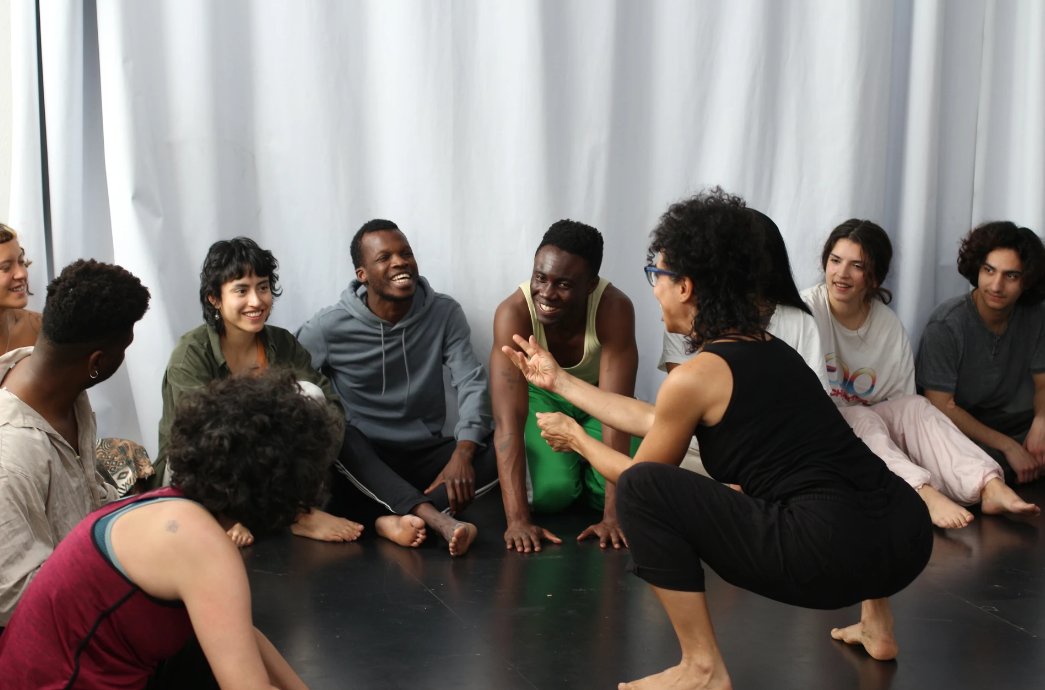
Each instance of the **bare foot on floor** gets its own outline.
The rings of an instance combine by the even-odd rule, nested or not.
[[[966,527],[974,518],[972,513],[960,506],[927,483],[916,491],[926,504],[933,524],[944,529],[954,529]]]
[[[981,509],[984,514],[996,515],[1005,513],[1023,515],[1037,515],[1041,512],[1039,506],[1024,501],[1009,487],[1000,478],[996,477],[987,482],[981,494]]]
[[[457,522],[452,526],[452,530],[448,538],[449,548],[449,552],[452,557],[461,556],[465,555],[478,534],[477,527],[473,524],[465,522]]]
[[[660,690],[664,689],[677,690],[724,690],[732,688],[731,682],[724,665],[709,670],[706,666],[701,667],[683,662],[678,665],[667,669],[659,673],[634,681],[618,684],[618,690]]]
[[[895,659],[898,653],[898,646],[891,632],[873,630],[870,626],[861,622],[844,628],[832,628],[831,633],[832,638],[852,645],[862,645],[869,655],[876,660],[885,661]]]
[[[321,541],[336,542],[352,542],[359,538],[363,531],[363,525],[343,518],[337,517],[319,509],[313,508],[309,512],[301,514],[291,526],[292,533],[298,536],[305,537]]]
[[[241,548],[249,546],[254,542],[254,538],[250,530],[240,523],[235,523],[226,533],[231,538],[235,545]]]
[[[427,535],[425,521],[419,517],[414,515],[386,515],[378,518],[374,524],[378,535],[399,545],[414,548],[423,543]]]

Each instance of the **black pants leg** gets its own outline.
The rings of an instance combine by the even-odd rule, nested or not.
[[[374,443],[355,427],[348,424],[335,468],[353,485],[354,490],[342,485],[334,488],[340,510],[351,511],[351,507],[345,505],[363,496],[379,506],[379,514],[408,514],[420,503],[431,502],[439,511],[446,510],[449,505],[444,485],[426,496],[423,492],[446,466],[456,447],[456,440],[446,437],[435,437],[423,443],[406,445]],[[477,451],[473,459],[477,498],[497,485],[496,460],[490,438]]]
[[[864,599],[888,596],[905,587],[925,566],[932,548],[932,527],[923,501],[900,480],[889,484],[887,490],[863,493],[825,491],[798,497],[787,503],[772,502],[741,494],[713,480],[676,467],[654,463],[640,463],[623,473],[618,484],[618,514],[629,543],[636,574],[655,586],[676,591],[705,591],[701,560],[729,583],[780,601],[812,608],[838,608]]]

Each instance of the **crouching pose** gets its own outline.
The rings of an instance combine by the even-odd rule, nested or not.
[[[515,340],[524,350],[504,349],[532,384],[550,390],[617,429],[644,438],[634,460],[599,443],[570,418],[554,413],[539,416],[542,435],[554,449],[578,452],[617,486],[619,518],[632,551],[635,573],[650,584],[668,614],[682,647],[681,664],[621,688],[729,688],[730,680],[714,636],[704,592],[703,561],[728,582],[782,602],[829,610],[863,601],[860,622],[831,632],[833,638],[862,645],[874,659],[893,659],[898,652],[887,598],[909,584],[927,564],[932,547],[932,526],[925,505],[907,484],[895,476],[852,432],[824,391],[817,376],[794,350],[763,331],[764,298],[752,293],[749,276],[756,274],[761,242],[751,230],[752,216],[742,200],[716,189],[670,207],[653,233],[646,271],[655,277],[654,290],[667,330],[687,335],[699,354],[668,373],[654,405],[602,391],[565,373],[535,341]],[[711,479],[677,467],[694,432]],[[738,492],[720,482],[740,485]]]
[[[290,373],[222,379],[201,392],[185,395],[172,424],[167,457],[173,472],[172,486],[107,506],[89,515],[61,542],[30,585],[0,641],[0,675],[6,690],[70,687],[88,689],[146,687],[153,675],[175,672],[161,663],[173,656],[195,635],[220,688],[302,688],[306,687],[266,637],[252,626],[249,584],[241,555],[225,532],[236,521],[262,531],[287,527],[302,512],[314,504],[336,450],[337,416],[301,392]],[[179,684],[200,687],[199,680]]]

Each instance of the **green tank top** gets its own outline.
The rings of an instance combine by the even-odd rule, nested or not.
[[[600,278],[595,290],[588,296],[583,352],[580,362],[571,367],[564,367],[565,371],[576,377],[593,385],[598,385],[600,366],[601,344],[598,338],[596,327],[596,315],[601,298],[605,290],[610,284],[605,278]],[[524,296],[529,311],[533,333],[539,345],[547,350],[547,338],[542,324],[538,321],[530,289],[530,283],[527,281],[520,284],[519,288]]]

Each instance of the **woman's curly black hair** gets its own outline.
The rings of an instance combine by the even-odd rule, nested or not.
[[[971,283],[973,287],[978,287],[979,272],[989,253],[999,248],[1005,248],[1013,250],[1018,254],[1022,264],[1022,293],[1016,304],[1027,305],[1040,304],[1045,298],[1045,247],[1036,233],[1025,227],[1020,227],[1010,221],[996,221],[982,224],[969,232],[962,241],[957,262],[959,273]]]
[[[241,278],[252,271],[256,277],[269,278],[269,286],[273,299],[282,293],[278,285],[278,262],[271,251],[263,249],[252,239],[245,237],[236,237],[231,240],[221,240],[211,245],[201,269],[199,297],[204,321],[222,335],[224,334],[224,323],[216,314],[215,308],[210,302],[209,297],[221,298],[221,288],[227,282]]]
[[[172,473],[172,484],[212,513],[243,524],[259,534],[288,526],[300,514],[321,503],[324,479],[336,453],[338,421],[327,407],[302,394],[291,371],[276,369],[259,376],[236,376],[214,381],[198,393],[187,395],[177,408],[171,430],[168,458]]]
[[[888,274],[893,253],[892,245],[885,230],[872,221],[853,218],[848,220],[834,228],[824,243],[821,258],[821,268],[826,271],[826,265],[835,246],[839,240],[846,239],[859,245],[863,254],[864,275],[869,279],[866,286],[865,301],[869,302],[876,298],[888,305],[892,300],[892,293],[882,286]]]
[[[753,230],[754,216],[741,198],[716,187],[668,207],[652,233],[646,259],[652,263],[659,253],[667,268],[693,281],[697,312],[689,337],[691,350],[710,340],[731,335],[765,337],[764,319],[757,279],[763,264],[762,234]]]

